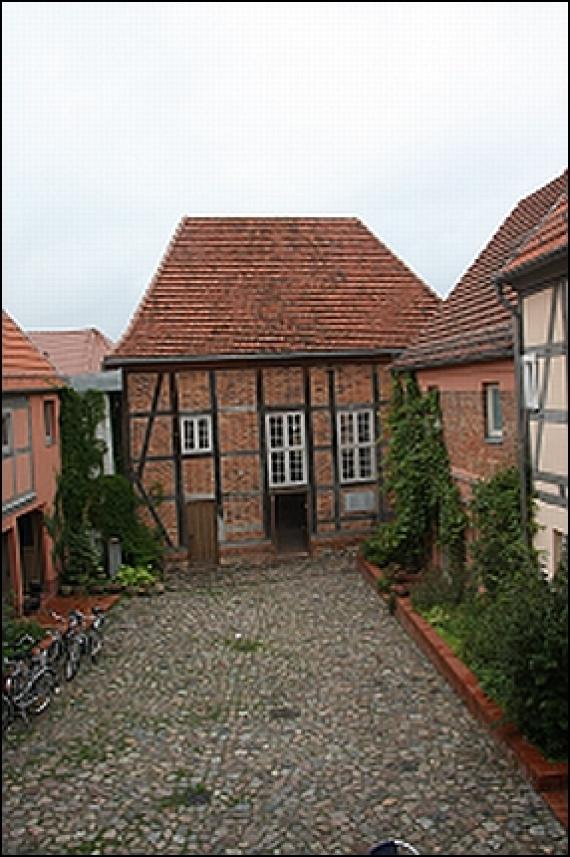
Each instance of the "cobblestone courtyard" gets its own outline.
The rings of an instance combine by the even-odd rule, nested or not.
[[[426,854],[567,854],[567,835],[544,804],[389,615],[383,603],[355,570],[352,556],[337,556],[265,569],[204,572],[172,577],[172,587],[161,597],[126,600],[110,611],[105,651],[99,665],[85,667],[26,736],[13,732],[3,745],[3,852],[12,854],[353,854],[383,838],[400,835]]]

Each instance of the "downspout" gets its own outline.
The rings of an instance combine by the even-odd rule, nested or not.
[[[524,400],[523,380],[521,358],[521,346],[523,341],[522,316],[518,306],[514,306],[504,295],[504,286],[505,282],[499,275],[493,280],[497,301],[512,315],[513,327],[513,346],[515,366],[515,381],[517,416],[517,425],[519,441],[518,446],[518,460],[521,490],[520,495],[520,507],[522,525],[527,542],[530,544],[531,536],[529,529],[528,508],[529,478],[529,453],[528,430]]]

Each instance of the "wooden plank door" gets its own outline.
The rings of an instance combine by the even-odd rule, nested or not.
[[[189,542],[189,557],[192,562],[217,563],[217,532],[216,505],[214,500],[199,500],[187,503],[187,518]]]

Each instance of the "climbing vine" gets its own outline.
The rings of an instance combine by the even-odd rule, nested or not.
[[[461,567],[464,563],[464,532],[467,520],[457,488],[452,480],[448,456],[442,435],[440,409],[435,391],[422,394],[414,377],[407,375],[394,377],[390,409],[387,422],[389,437],[385,468],[384,496],[393,512],[393,520],[380,525],[376,533],[364,546],[367,557],[382,567],[396,563],[409,571],[418,571],[430,562],[435,544],[441,547],[446,563]]]
[[[103,457],[106,450],[104,442],[97,437],[97,428],[104,416],[104,398],[102,392],[91,390],[81,394],[70,388],[62,390],[60,425],[61,449],[61,469],[58,479],[53,513],[46,523],[53,542],[54,560],[59,570],[61,583],[83,588],[106,583],[101,544],[113,536],[120,540],[125,560],[135,565],[159,567],[162,550],[158,536],[143,523],[137,514],[138,502],[130,482],[121,475],[107,476],[103,474]]]
[[[60,422],[61,468],[58,478],[53,513],[45,521],[53,543],[53,556],[60,573],[60,581],[76,586],[87,585],[89,581],[101,576],[101,563],[89,519],[90,507],[94,493],[94,484],[102,471],[105,443],[96,436],[97,427],[104,417],[104,398],[102,392],[91,390],[80,394],[70,388],[64,388],[61,394]]]

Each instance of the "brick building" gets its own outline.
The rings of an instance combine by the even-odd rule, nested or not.
[[[354,542],[370,532],[379,517],[378,484],[382,473],[381,408],[388,391],[390,363],[417,335],[439,306],[439,298],[356,218],[186,218],[180,223],[160,265],[126,331],[105,366],[122,369],[125,454],[132,479],[170,547],[186,552],[192,561],[226,562],[242,556],[263,558],[282,551],[311,550]]]
[[[464,496],[469,496],[471,485],[479,479],[489,477],[498,469],[517,464],[519,459],[519,438],[522,434],[518,411],[513,349],[514,337],[518,334],[512,318],[516,299],[512,290],[505,288],[502,304],[498,299],[493,279],[565,189],[568,176],[565,172],[518,203],[459,281],[441,307],[440,311],[421,333],[417,342],[394,363],[398,369],[415,371],[421,389],[436,388],[439,392],[444,434],[454,476]]]

